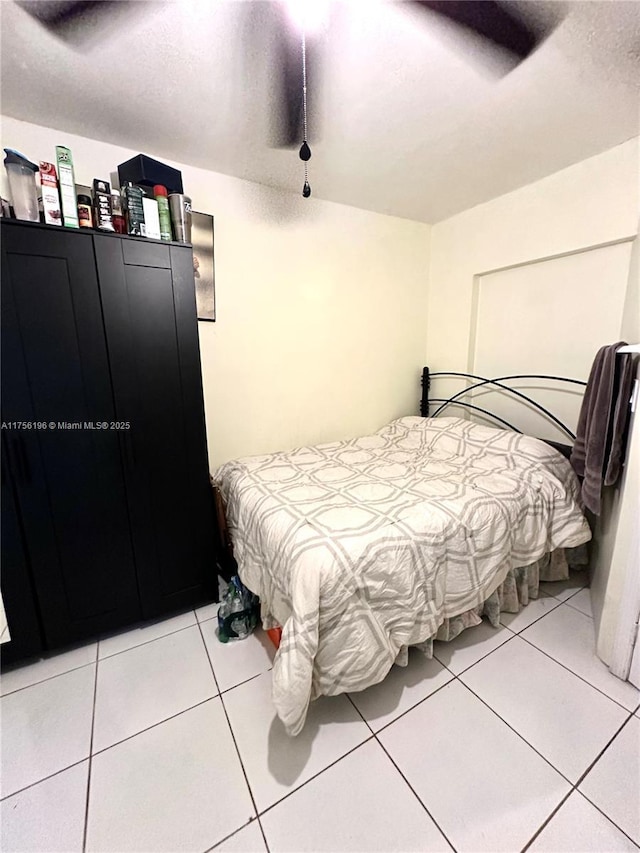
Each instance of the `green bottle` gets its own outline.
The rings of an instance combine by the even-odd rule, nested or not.
[[[154,196],[158,204],[161,240],[168,241],[172,241],[171,221],[167,193],[167,189],[161,185],[155,185],[153,189]]]

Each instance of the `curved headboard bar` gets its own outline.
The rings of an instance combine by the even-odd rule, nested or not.
[[[502,418],[482,408],[463,401],[456,400],[452,403],[454,405],[478,411],[500,422],[510,429],[521,434],[522,434],[522,431]],[[448,403],[452,401],[442,398],[431,398],[431,402]],[[436,413],[431,417],[435,416]]]
[[[516,429],[499,417],[483,409],[460,401],[461,397],[477,388],[487,385],[493,385],[524,400],[549,418],[574,441],[576,436],[563,422],[547,409],[535,400],[519,391],[503,383],[508,380],[525,379],[537,379],[559,381],[586,387],[586,382],[566,377],[552,375],[532,374],[523,374],[502,376],[491,379],[468,373],[454,372],[442,372],[430,373],[429,368],[424,367],[422,377],[423,390],[421,404],[421,416],[429,417],[429,402],[437,402],[441,403],[432,416],[436,416],[450,404],[463,405],[469,408],[474,408],[502,422],[511,429]],[[428,395],[431,377],[450,376],[476,380],[476,383],[457,392],[448,399],[442,398],[430,400]]]

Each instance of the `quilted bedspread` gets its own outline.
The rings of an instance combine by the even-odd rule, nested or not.
[[[404,648],[431,638],[445,618],[456,616],[482,603],[500,585],[511,568],[528,565],[556,548],[576,546],[590,539],[590,530],[581,510],[578,482],[566,458],[541,441],[509,431],[482,426],[462,418],[399,418],[370,436],[228,462],[214,474],[226,503],[227,521],[242,581],[260,596],[264,626],[283,625],[282,641],[273,666],[273,699],[279,716],[290,734],[296,735],[303,726],[310,701],[320,695],[362,690],[382,680]]]

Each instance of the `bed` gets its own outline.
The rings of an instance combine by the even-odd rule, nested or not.
[[[309,703],[318,696],[360,691],[382,680],[395,663],[406,663],[408,646],[418,646],[430,655],[434,638],[448,640],[486,615],[496,624],[502,609],[516,610],[537,594],[538,580],[567,577],[567,562],[584,562],[583,546],[592,536],[580,505],[579,484],[567,460],[554,446],[512,430],[483,425],[460,417],[409,417],[396,419],[369,436],[227,462],[214,475],[225,504],[228,527],[241,580],[260,597],[263,627],[282,626],[282,637],[273,668],[273,701],[288,734],[296,735],[303,727]]]

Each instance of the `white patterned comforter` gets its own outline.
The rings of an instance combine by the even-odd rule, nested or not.
[[[241,579],[261,600],[264,626],[283,625],[282,641],[273,666],[273,697],[277,712],[290,735],[300,733],[310,701],[320,695],[359,691],[383,679],[404,647],[420,643],[432,636],[446,617],[456,616],[483,602],[502,582],[510,569],[530,564],[555,548],[578,546],[592,536],[580,507],[578,482],[568,462],[556,451],[537,439],[455,418],[404,417],[365,437],[228,462],[214,474],[226,504],[227,520]]]

